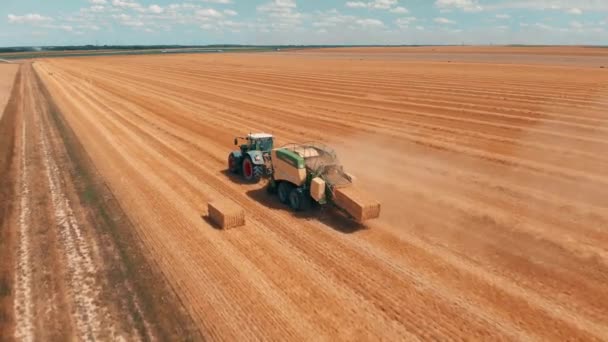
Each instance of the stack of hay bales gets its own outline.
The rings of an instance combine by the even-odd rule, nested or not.
[[[219,227],[223,229],[228,229],[238,227],[245,225],[245,213],[242,208],[233,202],[225,199],[216,201],[208,203],[208,214],[210,219]]]
[[[380,214],[380,203],[366,193],[356,187],[351,185],[351,186],[342,187],[335,190],[333,199],[335,204],[350,214],[356,221],[361,222],[372,219],[378,218]]]

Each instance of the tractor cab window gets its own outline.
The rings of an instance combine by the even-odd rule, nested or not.
[[[256,150],[267,151],[271,150],[273,146],[272,141],[273,140],[268,138],[266,139],[259,139],[254,142],[254,146]]]

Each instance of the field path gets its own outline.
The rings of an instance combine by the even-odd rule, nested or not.
[[[146,251],[169,282],[205,338],[239,340],[264,337],[278,339],[362,339],[419,340],[455,338],[529,340],[605,340],[608,336],[608,181],[608,73],[580,67],[429,62],[378,58],[367,60],[327,54],[211,55],[59,59],[37,62],[35,67],[61,112],[127,214]],[[274,132],[278,143],[320,140],[336,147],[345,166],[356,175],[359,183],[383,203],[382,218],[359,228],[327,209],[294,215],[258,185],[244,184],[224,170],[233,137],[252,131]],[[247,226],[228,231],[215,230],[204,219],[207,201],[228,197],[246,210]]]

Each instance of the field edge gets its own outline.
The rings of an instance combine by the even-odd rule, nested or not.
[[[17,112],[16,108],[21,100],[21,70],[19,69],[15,75],[11,92],[6,105],[0,113],[0,252],[0,297],[0,341],[9,339],[13,332],[14,319],[13,310],[13,278],[14,244],[14,232],[10,225],[14,220],[14,213],[16,190],[14,181],[17,176],[15,157],[16,134],[17,128]]]
[[[105,260],[112,263],[107,275],[111,282],[118,284],[129,284],[138,298],[128,298],[128,314],[132,316],[142,337],[146,338],[146,330],[151,329],[160,340],[189,340],[200,339],[200,332],[186,312],[174,290],[151,258],[146,256],[145,248],[137,235],[132,223],[109,187],[101,176],[92,160],[54,102],[46,86],[34,67],[35,82],[39,83],[42,94],[48,102],[51,122],[56,128],[65,147],[67,171],[73,180],[81,206],[87,209],[87,216],[101,240],[110,242],[109,246],[104,243],[105,253],[116,252],[119,260],[109,257]],[[139,314],[140,309],[144,317]]]

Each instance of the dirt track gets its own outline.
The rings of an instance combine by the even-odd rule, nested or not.
[[[259,337],[313,339],[445,339],[449,338],[492,339],[605,340],[608,336],[608,202],[608,71],[591,68],[447,63],[332,58],[328,55],[225,55],[93,58],[40,61],[34,65],[65,117],[133,223],[151,258],[156,261],[205,337],[239,341]],[[337,147],[346,166],[358,177],[359,182],[383,202],[383,218],[360,229],[325,211],[295,216],[267,195],[260,185],[245,185],[224,173],[233,136],[257,130],[273,132],[281,143],[320,139]],[[226,196],[246,208],[248,225],[231,231],[216,231],[202,218],[208,201]]]

